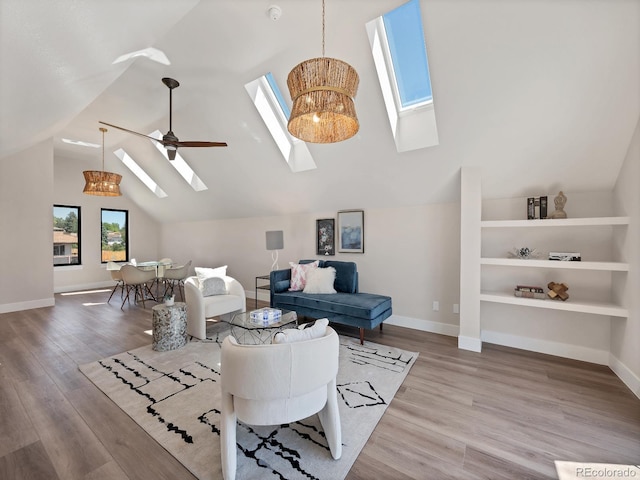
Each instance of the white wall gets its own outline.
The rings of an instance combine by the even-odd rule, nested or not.
[[[615,248],[622,259],[630,264],[630,270],[625,278],[616,278],[613,286],[614,292],[620,299],[621,303],[627,307],[630,313],[626,320],[612,323],[611,334],[611,353],[610,366],[623,381],[640,397],[640,301],[638,295],[640,288],[640,206],[640,121],[637,126],[614,190],[616,214],[630,216],[630,223],[626,232],[622,231],[617,233]]]
[[[453,312],[453,303],[459,303],[459,204],[436,204],[402,208],[365,210],[365,254],[336,253],[331,259],[356,262],[358,266],[360,291],[390,295],[393,300],[393,316],[390,322],[457,336],[458,317]],[[288,268],[288,262],[306,258],[319,258],[315,253],[315,229],[316,219],[336,217],[336,212],[323,211],[313,214],[166,224],[162,226],[160,255],[170,257],[181,263],[193,259],[193,266],[217,266],[228,264],[228,274],[238,279],[250,297],[254,296],[255,276],[269,273],[271,265],[271,253],[265,249],[265,232],[269,230],[284,230],[284,248],[279,254],[279,268]],[[440,311],[434,312],[431,306],[434,300],[440,301]],[[264,294],[261,299],[269,298]]]
[[[123,195],[119,197],[107,197],[86,195],[82,193],[85,184],[82,171],[89,168],[90,162],[84,162],[57,157],[54,164],[54,184],[53,201],[48,205],[50,222],[52,204],[81,206],[82,266],[58,267],[54,268],[54,291],[59,292],[108,286],[113,284],[110,276],[101,260],[101,208],[129,210],[129,255],[139,261],[159,259],[160,228],[158,223],[142,210],[127,197],[126,183],[138,181],[132,176],[123,180],[122,191]],[[87,158],[95,155],[94,151],[89,151]]]
[[[0,159],[0,223],[3,231],[0,252],[0,313],[5,312],[53,305],[52,241],[53,156],[52,141],[48,140],[40,143],[24,151]]]

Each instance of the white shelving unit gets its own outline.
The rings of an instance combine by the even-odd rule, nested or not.
[[[458,348],[478,352],[482,351],[483,338],[488,342],[604,364],[602,351],[607,348],[601,339],[608,334],[607,324],[629,317],[630,311],[620,303],[620,289],[626,285],[630,266],[618,256],[620,244],[630,222],[630,217],[609,216],[614,209],[607,195],[594,198],[588,194],[572,194],[571,219],[510,220],[524,214],[525,198],[482,200],[482,167],[466,166],[461,169],[460,294],[460,328],[458,339]],[[567,301],[516,297],[512,288],[519,284],[547,286],[550,281],[563,282],[570,286],[570,297]],[[580,252],[583,262],[570,262],[546,260],[548,251]],[[536,248],[543,256],[531,259],[508,258],[508,252],[526,246]],[[598,212],[587,218],[588,212]]]
[[[614,303],[577,301],[571,299],[566,302],[554,300],[546,300],[515,297],[512,292],[493,292],[481,290],[479,298],[480,301],[550,309],[619,317],[627,317],[629,313],[627,309]],[[629,263],[610,261],[588,261],[572,262],[528,259],[481,257],[480,264],[518,269],[527,268],[538,268],[564,270],[585,270],[609,272],[627,272],[629,268]],[[539,220],[512,220],[480,221],[481,230],[499,228],[507,229],[522,228],[533,228],[550,229],[549,236],[553,236],[553,229],[565,227],[599,227],[624,226],[629,224],[629,217],[598,217],[594,218],[547,219]]]

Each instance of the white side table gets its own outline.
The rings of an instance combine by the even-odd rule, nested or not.
[[[152,309],[153,321],[152,319],[153,337],[152,349],[158,351],[167,351],[177,349],[187,344],[187,314],[186,303],[182,302],[176,302],[170,306],[162,304],[155,305]]]

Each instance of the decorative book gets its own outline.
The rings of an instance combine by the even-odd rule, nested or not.
[[[549,260],[558,261],[581,261],[581,254],[578,252],[549,252]]]
[[[542,299],[542,300],[546,299],[546,295],[543,293],[534,292],[522,291],[515,290],[513,294],[517,297],[527,298]]]
[[[528,298],[543,299],[547,298],[542,287],[536,286],[521,285],[517,285],[513,292],[516,297]]]
[[[282,317],[282,310],[266,307],[260,309],[251,311],[250,316],[251,322],[258,325],[267,326],[276,323],[280,321]]]

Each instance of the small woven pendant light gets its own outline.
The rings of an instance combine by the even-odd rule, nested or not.
[[[306,142],[317,143],[336,143],[350,138],[358,132],[359,126],[353,99],[357,92],[359,77],[355,69],[345,62],[334,58],[325,58],[325,1],[322,0],[322,57],[304,61],[292,69],[287,78],[287,83],[293,103],[287,130],[294,136]]]
[[[102,127],[98,129],[102,132],[102,171],[84,171],[83,174],[86,182],[83,191],[84,194],[99,196],[121,196],[120,188],[119,186],[122,176],[118,174],[104,171],[104,135],[107,129]]]

